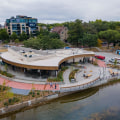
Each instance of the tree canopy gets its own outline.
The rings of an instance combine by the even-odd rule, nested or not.
[[[114,43],[118,42],[116,41],[120,39],[120,33],[118,31],[109,29],[109,30],[99,32],[99,38],[104,39],[108,42],[108,47],[109,49],[109,44],[112,43],[116,44]]]

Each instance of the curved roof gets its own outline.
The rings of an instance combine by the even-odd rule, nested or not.
[[[17,52],[15,49],[10,48],[9,47],[8,52],[3,53],[1,56],[2,60],[7,63],[20,67],[28,68],[30,69],[34,69],[51,70],[58,70],[60,64],[65,61],[73,58],[89,56],[94,56],[94,52],[85,51],[81,49],[77,48],[67,49],[49,50],[46,50],[42,51],[42,50],[38,52],[34,51],[36,52],[28,52],[27,50],[26,55],[26,58],[24,53],[19,52],[23,49],[19,49]],[[31,55],[32,57],[29,56]]]

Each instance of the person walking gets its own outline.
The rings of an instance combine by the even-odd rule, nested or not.
[[[55,90],[57,86],[55,82]]]
[[[53,89],[52,82],[50,82],[50,83],[50,89],[52,87]]]

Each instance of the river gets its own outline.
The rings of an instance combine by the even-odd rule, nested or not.
[[[59,98],[47,104],[33,108],[34,109],[26,110],[26,111],[13,114],[5,118],[0,119],[3,120],[120,120],[120,82],[117,82],[117,83],[105,85],[100,87],[93,88],[79,92],[69,95]]]

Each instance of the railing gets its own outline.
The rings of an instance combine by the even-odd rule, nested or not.
[[[83,90],[91,87],[95,85],[96,85],[96,82],[97,84],[100,80],[102,82],[98,84],[103,84],[104,83],[109,81],[107,80],[114,79],[120,79],[120,74],[117,75],[113,76],[108,76],[100,78],[101,77],[96,78],[96,79],[84,84],[73,86],[65,87],[61,87],[60,90],[61,94],[63,92],[68,92],[72,91]]]
[[[96,78],[96,79],[84,84],[76,85],[76,86],[62,87],[60,88],[60,92],[67,92],[81,90],[86,89],[92,86],[98,81],[100,80],[100,77]]]

